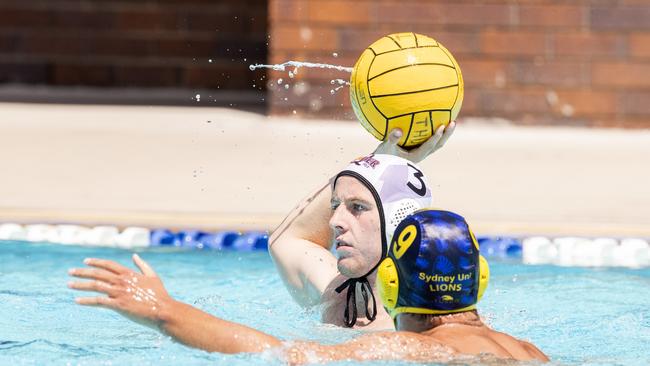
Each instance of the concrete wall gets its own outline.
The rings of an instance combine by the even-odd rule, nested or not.
[[[545,124],[650,127],[650,0],[586,0],[564,1],[537,0],[443,1],[429,0],[270,0],[270,61],[277,63],[289,60],[305,60],[352,66],[363,49],[382,36],[394,32],[418,32],[435,38],[449,49],[460,64],[466,84],[465,99],[460,117],[478,116],[506,118],[522,124]],[[350,76],[345,74],[301,69],[288,90],[271,82],[269,97],[273,114],[296,114],[351,118],[347,89],[332,96],[330,79]],[[274,72],[271,79],[288,78],[286,73]]]

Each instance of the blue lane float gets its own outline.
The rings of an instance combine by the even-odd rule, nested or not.
[[[250,232],[240,236],[234,241],[233,245],[233,249],[239,251],[267,250],[268,246],[268,233],[264,232]]]
[[[481,254],[487,258],[516,258],[518,259],[522,257],[522,242],[520,239],[513,237],[503,237],[499,236],[497,237],[478,237],[477,239],[480,248]]]
[[[260,231],[245,232],[231,231],[208,232],[197,230],[182,230],[175,233],[167,229],[156,229],[151,232],[151,247],[172,247],[192,249],[219,250],[237,250],[241,251],[266,250],[268,246],[268,233]]]

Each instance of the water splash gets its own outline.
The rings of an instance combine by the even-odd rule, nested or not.
[[[330,69],[347,72],[352,72],[354,68],[337,65],[319,63],[292,61],[288,61],[281,64],[259,64],[249,65],[249,69],[253,71],[257,69],[266,68],[278,71],[287,71],[287,67],[293,67],[293,70],[288,70],[288,75],[290,79],[293,79],[301,67],[311,68]],[[350,85],[349,81],[342,79],[333,79],[330,83],[337,86],[329,91],[333,95],[339,90],[346,86]],[[304,94],[306,84],[302,83],[296,84],[295,90],[296,95]],[[279,86],[283,84],[285,80],[279,78],[276,83]],[[288,82],[282,86],[287,90],[291,87]],[[286,101],[289,99],[285,97],[284,100]]]
[[[342,79],[334,79],[330,81],[330,84],[334,85],[338,85],[335,88],[330,90],[330,93],[333,95],[339,90],[346,86],[350,86],[350,82],[346,80]]]
[[[249,65],[249,69],[253,71],[259,68],[268,68],[277,71],[286,71],[286,67],[290,66],[294,66],[294,70],[290,72],[295,75],[300,67],[314,68],[331,69],[347,72],[352,72],[353,68],[344,66],[327,64],[319,63],[303,62],[295,61],[288,61],[281,64],[259,64]]]

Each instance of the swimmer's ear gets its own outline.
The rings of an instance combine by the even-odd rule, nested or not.
[[[133,254],[133,261],[134,263],[140,270],[145,276],[156,277],[158,276],[155,272],[148,263],[147,263],[136,254]]]

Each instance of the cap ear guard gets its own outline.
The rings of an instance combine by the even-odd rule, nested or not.
[[[480,301],[483,295],[487,288],[490,274],[489,265],[487,261],[483,256],[479,254],[479,271],[478,275],[479,279],[479,287],[477,297],[477,303]],[[480,250],[478,242],[472,230],[469,229],[470,236],[476,250]]]
[[[378,290],[380,299],[390,314],[397,305],[399,286],[399,278],[395,264],[391,258],[387,256],[380,264],[378,268],[377,274]]]
[[[487,288],[489,280],[490,274],[489,265],[486,259],[481,255],[479,255],[479,287],[477,297],[477,302],[480,301],[483,295]]]

